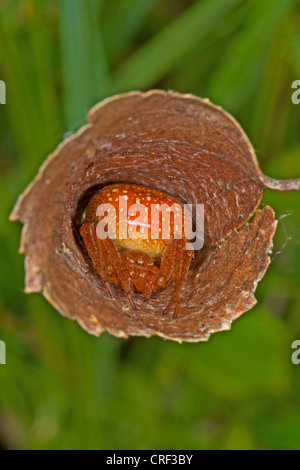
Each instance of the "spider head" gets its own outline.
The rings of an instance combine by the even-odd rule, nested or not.
[[[123,257],[130,266],[141,267],[145,268],[151,266],[153,266],[154,263],[152,257],[147,254],[141,251],[137,250],[129,250],[123,253]]]

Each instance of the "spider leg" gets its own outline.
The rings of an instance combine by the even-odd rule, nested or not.
[[[96,230],[95,223],[84,223],[80,228],[80,233],[84,240],[84,243],[90,257],[97,272],[102,278],[109,293],[113,298],[113,294],[105,272],[105,261],[107,257],[106,254],[98,242],[99,240],[96,234]]]
[[[174,263],[176,259],[176,245],[175,240],[173,237],[172,239],[165,248],[161,262],[160,268],[155,281],[156,285],[155,284],[156,289],[165,288],[169,283],[172,277],[173,267]]]
[[[156,279],[158,272],[158,268],[153,266],[149,270],[149,275],[147,283],[147,286],[144,292],[144,297],[146,300],[149,299],[150,296],[154,287]]]
[[[128,275],[127,270],[119,253],[112,240],[109,237],[103,240],[98,237],[96,233],[96,223],[91,222],[91,223],[86,222],[81,226],[80,231],[85,243],[86,248],[96,270],[103,280],[109,293],[113,298],[113,294],[105,272],[105,268],[108,264],[112,264],[115,268],[120,286],[123,288],[133,309],[137,309],[131,295],[131,281]]]
[[[173,304],[175,303],[173,318],[177,317],[180,300],[180,289],[182,284],[185,279],[192,259],[194,255],[194,251],[185,249],[186,240],[182,239],[172,239],[170,242],[165,251],[161,265],[162,271],[162,275],[168,280],[168,284],[171,278],[174,285],[175,292],[169,303],[162,313],[165,314],[169,311]],[[170,259],[166,260],[165,261],[165,257]],[[166,253],[168,247],[169,249]]]
[[[178,311],[179,304],[180,300],[179,292],[182,285],[187,275],[190,265],[191,262],[194,256],[194,249],[185,249],[185,242],[183,247],[181,247],[181,254],[182,258],[181,263],[181,268],[180,273],[178,277],[178,281],[177,278],[175,282],[175,287],[177,290],[178,294],[176,294],[177,298],[177,303],[176,303],[174,312],[173,317],[176,318]]]
[[[171,306],[175,303],[174,313],[172,314],[174,319],[177,315],[180,297],[181,275],[182,264],[183,256],[183,252],[182,243],[180,243],[185,241],[184,240],[178,239],[174,239],[170,242],[173,244],[174,248],[172,260],[172,265],[170,273],[174,286],[174,290],[175,290],[174,294],[166,308],[164,309],[163,314],[166,314],[170,310]]]
[[[103,240],[99,240],[99,242],[102,242],[116,270],[121,286],[125,292],[131,305],[134,310],[136,310],[136,306],[132,298],[132,282],[127,269],[121,256],[119,252],[115,246],[111,238],[109,237]]]

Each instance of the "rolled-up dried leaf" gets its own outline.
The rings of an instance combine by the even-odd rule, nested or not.
[[[40,291],[61,314],[78,321],[83,328],[96,336],[107,330],[115,336],[142,335],[156,335],[179,341],[205,341],[212,332],[229,328],[232,321],[255,304],[254,292],[257,282],[261,279],[269,263],[268,253],[271,247],[276,224],[273,211],[269,206],[257,211],[265,186],[283,190],[299,189],[299,180],[281,182],[265,177],[259,168],[254,151],[247,137],[239,125],[229,114],[205,100],[189,95],[154,90],[146,93],[134,92],[116,96],[97,105],[89,112],[88,123],[75,135],[65,140],[46,161],[32,183],[20,197],[11,216],[11,220],[19,220],[24,224],[20,251],[26,255],[26,293]],[[171,285],[163,291],[155,293],[146,302],[140,294],[133,294],[137,310],[133,311],[120,288],[113,286],[114,298],[110,297],[100,277],[96,273],[80,239],[78,223],[87,203],[96,190],[108,184],[119,182],[132,183],[147,186],[168,193],[184,203],[205,205],[205,246],[197,253],[182,287],[182,300],[178,317],[162,316],[162,310],[170,300],[173,290]],[[256,211],[253,222],[246,223]]]

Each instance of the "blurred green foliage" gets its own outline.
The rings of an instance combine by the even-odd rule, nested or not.
[[[8,216],[17,197],[35,174],[45,158],[65,136],[83,125],[88,108],[106,96],[134,89],[169,88],[206,97],[235,115],[253,142],[263,171],[270,176],[282,178],[300,177],[300,108],[291,103],[291,83],[300,77],[299,1],[293,0],[112,0],[0,0],[0,77],[7,85],[7,105],[0,105],[1,179],[1,272],[0,338],[6,342],[8,364],[0,366],[0,447],[26,449],[207,449],[300,448],[300,367],[291,363],[291,342],[300,338],[300,237],[300,193],[281,194],[267,190],[263,202],[272,205],[279,219],[271,265],[257,289],[258,305],[233,323],[231,331],[216,334],[206,343],[181,345],[156,338],[118,339],[105,334],[99,338],[91,337],[76,324],[63,318],[38,294],[28,296],[23,293],[23,257],[18,254],[21,225],[8,223]]]

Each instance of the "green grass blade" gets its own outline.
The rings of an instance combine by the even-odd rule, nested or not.
[[[284,12],[289,10],[293,0],[288,0],[284,2],[281,0],[266,0],[264,3],[259,0],[255,0],[249,3],[249,17],[247,21],[246,26],[236,37],[234,42],[228,45],[227,50],[223,56],[210,80],[210,98],[214,101],[221,104],[230,111],[236,112],[242,108],[250,95],[254,93],[260,78],[260,74],[267,56],[271,40],[276,27]]]
[[[60,0],[59,5],[60,35],[62,54],[63,85],[64,93],[64,103],[66,124],[69,126],[79,125],[85,117],[88,108],[98,100],[106,96],[108,89],[109,77],[100,30],[98,23],[100,12],[100,3],[95,0]]]
[[[107,7],[109,11],[103,22],[103,35],[107,52],[111,62],[114,63],[126,52],[128,48],[141,28],[142,24],[144,23],[148,13],[153,5],[155,0],[122,0],[124,1],[112,2],[107,3]]]
[[[239,3],[239,0],[205,0],[195,4],[191,7],[183,14],[155,36],[124,63],[115,73],[112,86],[114,92],[126,91],[132,89],[143,89],[152,86],[168,72],[180,58],[184,56],[207,32],[211,27],[215,27],[217,21],[223,20],[223,16]]]
[[[48,153],[61,137],[59,109],[54,91],[54,78],[52,56],[52,49],[48,29],[41,26],[45,20],[45,14],[37,0],[30,0],[27,5],[29,11],[22,32],[18,32],[16,19],[21,7],[21,2],[15,2],[11,5],[4,5],[0,22],[0,47],[4,59],[4,78],[7,83],[7,111],[13,131],[23,174],[26,178]]]

